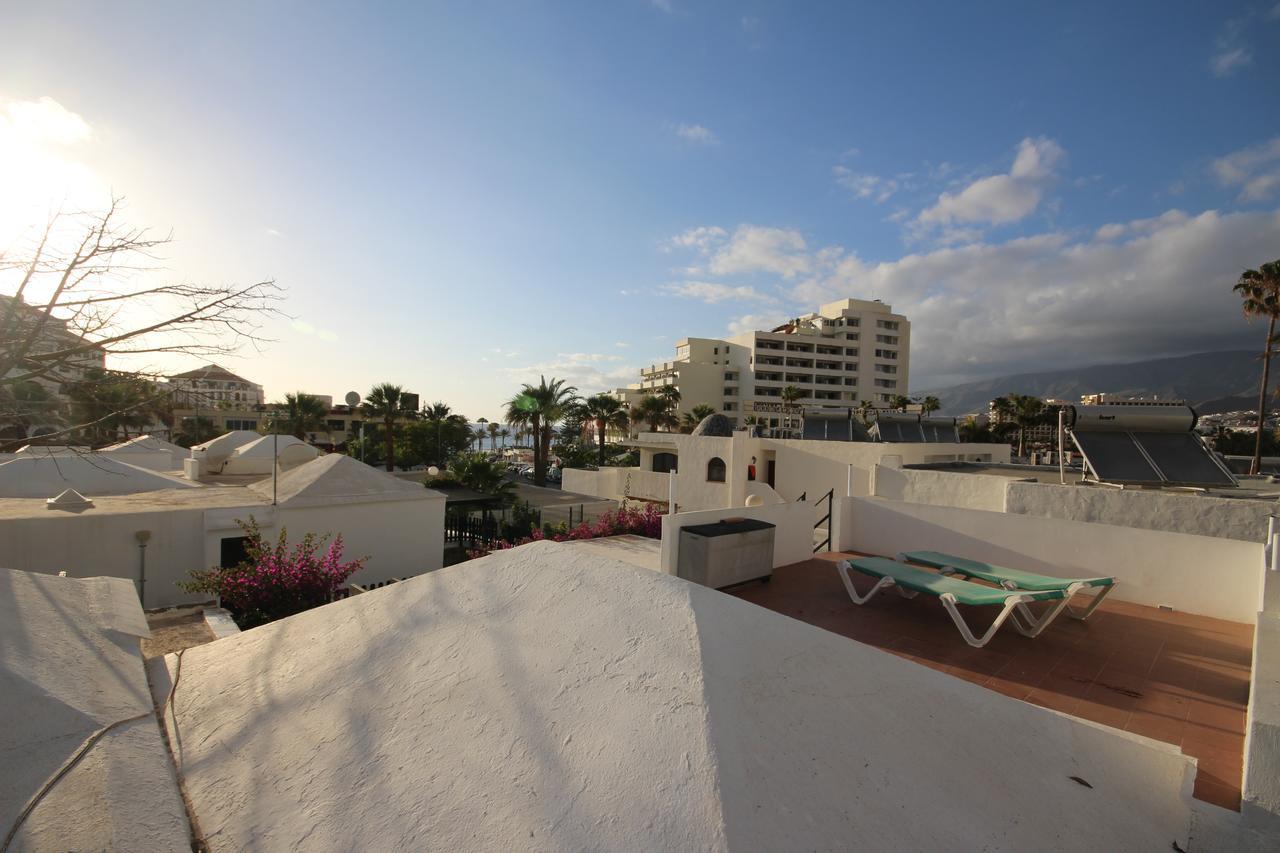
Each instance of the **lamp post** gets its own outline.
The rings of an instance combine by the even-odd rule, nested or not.
[[[353,415],[360,404],[361,400],[361,396],[358,392],[352,391],[346,394],[344,399]],[[364,436],[364,422],[362,418],[359,423],[360,461],[364,462],[365,447]]]
[[[278,470],[279,466],[278,449],[278,409],[269,408],[264,404],[259,404],[254,408],[260,413],[271,418],[273,439],[273,455],[272,476],[273,496],[272,503],[273,507],[277,505]]]

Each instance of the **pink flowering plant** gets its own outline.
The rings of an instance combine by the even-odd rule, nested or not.
[[[664,512],[657,504],[644,504],[642,508],[625,504],[617,510],[604,513],[593,523],[584,522],[572,528],[562,525],[555,527],[547,525],[540,529],[534,529],[530,535],[513,541],[501,540],[495,544],[494,550],[504,550],[537,541],[574,541],[622,535],[634,535],[656,539],[661,539],[661,522]],[[473,558],[483,556],[489,552],[482,550],[476,550],[469,553]]]
[[[343,542],[340,534],[325,548],[326,538],[308,532],[302,541],[290,547],[283,528],[274,546],[265,540],[255,519],[251,516],[248,522],[236,520],[246,536],[246,557],[239,565],[229,568],[216,567],[190,572],[192,580],[178,583],[186,592],[215,594],[232,613],[241,628],[249,628],[292,615],[329,602],[352,574],[362,567],[366,558],[343,562]]]

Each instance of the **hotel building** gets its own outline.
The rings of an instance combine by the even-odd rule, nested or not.
[[[640,382],[616,393],[630,405],[643,394],[674,384],[681,393],[680,412],[701,404],[712,405],[739,424],[753,414],[767,427],[781,424],[782,389],[793,385],[805,394],[796,404],[806,409],[846,410],[859,407],[864,400],[877,407],[887,407],[896,396],[908,393],[910,321],[879,300],[846,299],[823,305],[817,312],[806,314],[769,331],[751,331],[727,339],[687,338],[678,342],[673,360],[642,368]]]

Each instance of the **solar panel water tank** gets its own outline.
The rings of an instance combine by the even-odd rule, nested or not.
[[[921,428],[921,420],[918,414],[891,412],[878,412],[871,429],[871,438],[876,441],[892,443],[919,443],[925,441],[924,433]]]
[[[920,425],[925,441],[939,443],[956,443],[960,441],[956,419],[948,417],[921,417]]]
[[[1100,406],[1065,406],[1065,424],[1073,442],[1084,457],[1086,468],[1098,481],[1122,485],[1224,487],[1237,486],[1235,478],[1195,431],[1197,416],[1189,406],[1138,407]]]
[[[867,429],[851,410],[836,412],[806,412],[803,416],[802,438],[810,440],[849,441],[865,442],[870,440]]]

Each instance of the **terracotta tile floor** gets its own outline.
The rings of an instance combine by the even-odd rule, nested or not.
[[[937,599],[922,595],[908,601],[890,590],[860,607],[850,602],[832,562],[858,555],[822,554],[807,562],[776,569],[771,584],[752,583],[728,591],[738,597],[1027,702],[1180,746],[1185,754],[1198,758],[1195,797],[1238,811],[1240,802],[1244,734],[1251,668],[1252,626],[1107,599],[1086,623],[1062,615],[1039,638],[1029,639],[1005,626],[983,650],[967,646]],[[964,615],[983,632],[990,618],[963,607]],[[865,594],[873,581],[855,575],[855,585]]]

